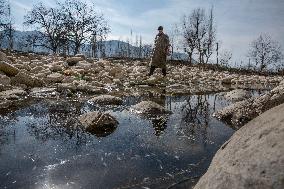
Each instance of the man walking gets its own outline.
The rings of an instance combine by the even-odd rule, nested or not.
[[[149,76],[153,75],[154,72],[156,68],[161,68],[162,70],[163,76],[166,76],[166,60],[167,56],[170,52],[169,53],[170,47],[168,34],[167,36],[163,31],[163,27],[161,26],[158,27],[158,32],[159,32],[156,36],[155,41],[153,54],[150,65],[150,69]]]

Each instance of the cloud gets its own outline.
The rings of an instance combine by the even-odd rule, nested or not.
[[[86,0],[88,4],[94,3],[98,11],[104,14],[110,25],[112,32],[109,38],[114,39],[117,37],[117,39],[121,38],[125,40],[130,37],[130,30],[133,29],[133,40],[136,35],[142,35],[144,41],[148,43],[152,43],[156,32],[157,26],[164,25],[166,32],[170,32],[171,28],[175,23],[179,23],[180,19],[183,14],[188,14],[194,9],[200,7],[208,10],[213,6],[217,28],[218,40],[222,41],[222,47],[233,51],[233,56],[239,59],[246,58],[245,52],[248,47],[249,43],[261,33],[268,33],[284,47],[284,24],[283,20],[284,12],[284,0],[273,0],[269,1],[265,0],[190,0],[128,0],[106,0],[102,1]],[[22,25],[24,13],[32,7],[32,5],[41,1],[35,0],[26,0],[25,2],[18,0],[11,0],[15,15],[17,25]],[[43,3],[49,6],[55,6],[55,0],[44,0]],[[65,0],[58,0],[62,2]]]

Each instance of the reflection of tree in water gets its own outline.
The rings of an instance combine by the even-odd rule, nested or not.
[[[28,100],[20,100],[18,101],[12,102],[9,107],[4,108],[0,107],[0,145],[9,144],[11,140],[15,140],[16,132],[15,128],[13,126],[18,120],[18,116],[17,111],[18,111],[25,108],[25,107],[30,105],[32,102]],[[1,147],[0,149],[1,151]]]
[[[159,117],[150,119],[152,120],[152,125],[155,131],[155,135],[158,136],[160,136],[167,127],[167,117],[165,116],[161,116]]]
[[[188,136],[190,135],[194,136],[198,136],[199,134],[203,137],[204,141],[206,141],[208,136],[207,131],[209,123],[210,115],[210,104],[208,101],[210,96],[206,95],[196,95],[194,96],[188,96],[186,100],[186,102],[181,108],[182,115],[181,124],[181,129],[183,130],[184,134]],[[214,98],[214,105],[212,106],[215,106],[215,102],[216,98]]]
[[[2,121],[0,121],[0,145],[8,144],[11,139],[14,139],[15,141],[15,130],[10,128],[7,128],[7,125],[3,124],[2,125]],[[1,151],[1,146],[0,148],[0,153]],[[0,118],[1,120],[1,116]]]
[[[35,119],[28,123],[29,132],[34,135],[38,139],[44,141],[51,139],[69,140],[72,139],[76,141],[76,144],[80,144],[86,142],[88,134],[84,132],[79,123],[77,119],[81,114],[82,103],[76,102],[67,102],[69,101],[55,102],[50,101],[48,102],[43,102],[29,108],[29,111]]]

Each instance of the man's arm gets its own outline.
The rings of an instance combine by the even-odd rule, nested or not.
[[[169,37],[168,35],[164,35],[166,36],[166,51],[167,55],[170,55],[171,53],[171,46],[170,42]]]

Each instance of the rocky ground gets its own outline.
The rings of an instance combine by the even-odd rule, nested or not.
[[[159,72],[151,77],[147,77],[148,67],[148,61],[105,60],[86,59],[83,55],[78,55],[67,59],[57,56],[48,56],[29,54],[25,56],[15,53],[10,53],[6,54],[1,52],[0,57],[0,85],[1,97],[7,99],[12,99],[19,95],[19,89],[34,95],[41,92],[38,88],[44,88],[44,93],[48,92],[52,95],[63,94],[72,96],[74,93],[79,92],[91,94],[104,94],[113,91],[126,91],[130,92],[135,85],[141,88],[151,86],[158,86],[165,87],[167,93],[171,94],[176,93],[201,93],[227,90],[226,85],[230,85],[231,88],[249,88],[254,87],[258,88],[269,87],[272,85],[277,85],[284,78],[280,76],[267,76],[234,74],[224,71],[203,70],[202,68],[193,67],[182,65],[168,65],[168,75],[164,79]],[[10,90],[18,90],[14,92]]]

